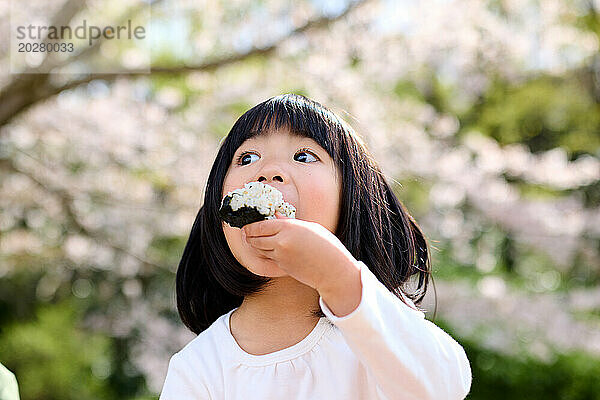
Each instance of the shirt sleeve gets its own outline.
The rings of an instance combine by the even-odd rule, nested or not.
[[[170,359],[167,373],[159,399],[160,400],[207,400],[211,399],[208,390],[197,375],[193,374],[194,370],[181,353],[176,353]]]
[[[457,400],[464,399],[469,392],[472,380],[470,364],[463,347],[443,330],[425,318],[424,313],[405,304],[384,286],[362,261],[359,261],[362,286],[361,299],[356,309],[346,316],[337,317],[319,296],[319,303],[323,312],[333,324],[338,327],[349,345],[359,359],[373,374],[383,394],[390,399],[409,399],[413,400],[440,399]]]
[[[19,400],[19,393],[18,384],[15,375],[8,369],[0,363],[0,400]]]

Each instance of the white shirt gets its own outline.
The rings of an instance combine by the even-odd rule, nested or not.
[[[231,333],[229,322],[233,309],[219,318],[170,359],[167,374],[159,400],[211,399],[216,400],[313,400],[337,399],[344,400],[402,399],[463,400],[469,392],[472,378],[470,365],[462,346],[440,328],[424,318],[424,313],[406,305],[383,285],[363,262],[359,262],[361,270],[362,296],[359,306],[347,316],[336,317],[320,296],[319,303],[324,315],[306,338],[293,346],[264,355],[253,355],[246,352],[239,346]]]

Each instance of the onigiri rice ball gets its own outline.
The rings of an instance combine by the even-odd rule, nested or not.
[[[294,206],[284,201],[283,195],[277,188],[261,182],[256,181],[254,182],[246,183],[244,187],[230,192],[223,198],[219,212],[219,216],[231,226],[240,228],[249,223],[270,219],[276,219],[275,212],[278,211],[282,214],[290,218],[295,218],[295,214],[296,210]]]

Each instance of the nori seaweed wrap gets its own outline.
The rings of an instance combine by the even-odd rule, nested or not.
[[[238,189],[228,193],[223,199],[219,212],[219,216],[231,226],[241,228],[245,225],[250,223],[268,219],[276,219],[275,212],[278,211],[282,214],[291,218],[295,218],[295,207],[284,201],[282,193],[274,187],[260,182],[251,182],[244,185],[244,188]]]

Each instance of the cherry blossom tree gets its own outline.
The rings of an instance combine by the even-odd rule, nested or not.
[[[161,34],[148,72],[60,74],[78,64],[87,72],[103,54],[103,41],[62,61],[50,58],[40,63],[53,72],[10,74],[10,46],[0,41],[0,263],[2,318],[13,327],[32,319],[39,304],[55,304],[70,298],[82,309],[81,329],[110,337],[124,347],[124,359],[91,369],[99,381],[127,370],[142,377],[150,394],[160,391],[169,358],[194,336],[179,322],[174,301],[174,280],[178,261],[197,210],[201,206],[206,179],[221,140],[244,111],[273,95],[288,92],[302,93],[335,110],[361,134],[397,192],[432,240],[435,290],[430,290],[423,304],[429,315],[447,322],[457,336],[477,340],[481,345],[506,354],[530,353],[547,361],[557,351],[580,349],[600,357],[600,339],[593,319],[580,317],[600,308],[599,276],[600,254],[599,161],[600,91],[598,2],[546,0],[528,1],[425,0],[420,2],[375,0],[342,2],[162,1],[151,4],[153,25]],[[96,9],[91,2],[67,1],[51,3],[32,1],[28,8],[46,13],[56,25],[68,24],[74,17]],[[10,5],[0,2],[0,30],[8,38]],[[124,19],[140,11],[134,3],[109,10]]]

